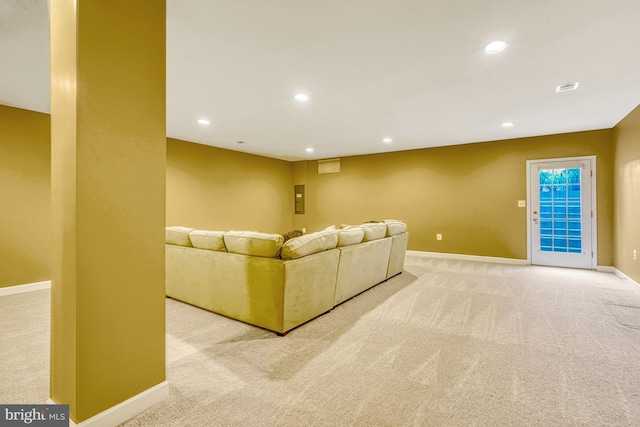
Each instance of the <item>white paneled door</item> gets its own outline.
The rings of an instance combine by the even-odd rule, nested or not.
[[[585,157],[583,158],[532,161],[527,161],[529,178],[528,190],[529,206],[528,218],[529,222],[529,249],[531,264],[591,269],[595,267],[594,249],[595,231],[595,196],[592,191],[596,188],[594,182],[595,157]]]

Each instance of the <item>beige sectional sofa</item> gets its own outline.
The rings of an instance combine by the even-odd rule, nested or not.
[[[208,231],[182,227],[166,227],[166,295],[213,312],[282,334],[330,310],[335,306],[402,271],[408,239],[405,223],[394,220],[335,229],[335,227],[286,240],[282,235],[243,231]]]

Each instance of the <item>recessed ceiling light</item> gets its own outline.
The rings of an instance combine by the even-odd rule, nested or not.
[[[304,150],[308,153],[310,153],[314,152],[314,149],[312,148],[306,148],[306,150]]]
[[[488,44],[485,48],[485,53],[492,54],[494,54],[500,52],[504,50],[508,47],[508,44],[503,41],[497,40]]]
[[[246,142],[241,140],[236,142],[239,144],[243,144]]]
[[[505,122],[504,124],[503,122],[501,126],[504,128],[510,128],[514,126],[514,124],[510,122]]]
[[[556,93],[568,91],[575,90],[578,88],[579,82],[575,82],[571,83],[568,83],[556,86]]]
[[[388,137],[386,139],[385,137],[382,141],[385,143],[389,143],[393,142],[393,139]]]
[[[210,120],[203,118],[202,118],[197,121],[197,122],[202,125],[208,125],[210,124]]]
[[[301,102],[306,102],[309,100],[309,96],[303,93],[298,93],[300,94],[296,94],[294,98],[298,101]]]

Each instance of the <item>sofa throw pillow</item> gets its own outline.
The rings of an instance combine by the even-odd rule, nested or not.
[[[168,244],[184,246],[193,247],[192,243],[190,239],[189,233],[195,229],[187,227],[179,226],[170,226],[166,227],[165,234],[165,242]]]
[[[386,237],[387,227],[385,223],[366,223],[361,225],[364,230],[364,236],[363,241],[368,242],[366,241],[371,241],[380,239]]]
[[[277,258],[280,254],[284,239],[282,235],[247,231],[232,231],[224,233],[224,242],[228,252],[233,253],[256,256],[263,257]]]
[[[389,220],[384,220],[384,224],[385,223],[387,227],[387,231],[386,235],[387,237],[395,235],[400,234],[406,231],[407,227],[406,223],[405,223],[401,221],[392,219],[387,219]]]
[[[364,228],[360,227],[350,227],[350,228],[339,230],[338,238],[338,242],[337,246],[342,247],[361,243],[363,240],[365,232]]]
[[[226,252],[226,248],[224,242],[224,231],[193,230],[189,234],[189,236],[193,246],[196,248],[209,250]]]
[[[282,245],[281,258],[285,260],[295,259],[316,253],[335,248],[338,240],[338,232],[333,230],[325,230],[313,233],[291,239]]]
[[[292,238],[298,237],[303,235],[305,233],[301,230],[297,229],[298,230],[293,230],[285,233],[283,234],[284,242],[285,242],[291,239]]]

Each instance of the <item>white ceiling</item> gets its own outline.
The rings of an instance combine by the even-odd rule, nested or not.
[[[167,136],[287,160],[326,158],[579,131],[611,128],[640,103],[640,0],[632,0],[292,0],[167,0]],[[47,0],[1,0],[0,9],[0,104],[49,113],[49,45]],[[508,41],[509,48],[500,54],[486,55],[483,46],[496,39]],[[580,81],[578,91],[555,93],[556,85]],[[303,105],[292,98],[297,93],[306,92],[311,100]],[[197,119],[205,117],[211,120],[210,126],[198,125]],[[513,121],[514,127],[505,130],[500,123]],[[384,137],[394,138],[391,144],[382,143]]]

